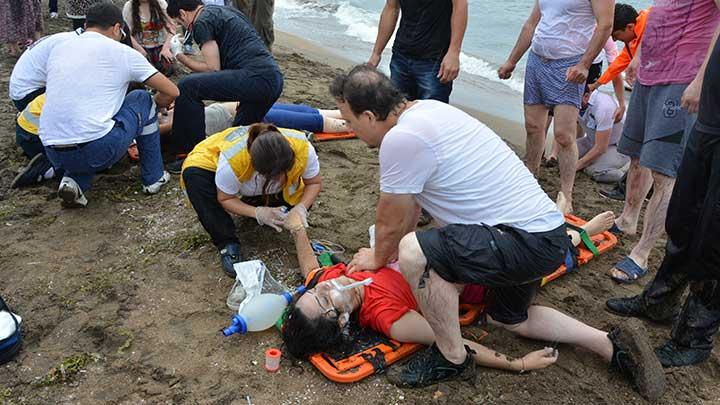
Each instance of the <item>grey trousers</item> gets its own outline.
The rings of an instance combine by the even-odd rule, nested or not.
[[[620,180],[629,169],[630,158],[618,152],[616,145],[611,145],[604,154],[599,157],[590,165],[586,167],[583,171],[595,181],[601,183],[614,183]],[[592,147],[592,143],[588,137],[584,137],[577,140],[578,151],[580,157],[584,156]]]
[[[245,14],[252,23],[261,38],[270,51],[274,42],[273,16],[274,10],[274,0],[225,0],[227,5],[233,6]]]

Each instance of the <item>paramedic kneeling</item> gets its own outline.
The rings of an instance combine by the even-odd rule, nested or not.
[[[475,374],[472,351],[463,344],[458,318],[458,285],[474,283],[489,286],[488,314],[495,323],[520,335],[540,340],[573,343],[592,351],[624,370],[632,370],[641,394],[654,399],[664,388],[664,376],[655,356],[643,357],[649,346],[643,334],[632,328],[622,327],[607,334],[550,308],[530,307],[542,278],[556,270],[574,250],[566,232],[563,216],[518,157],[490,128],[458,109],[434,100],[406,101],[385,75],[367,66],[357,66],[349,74],[337,77],[330,88],[342,114],[360,139],[372,147],[379,147],[381,193],[376,212],[376,248],[360,250],[349,266],[349,272],[377,269],[399,254],[400,269],[412,289],[421,310],[434,332],[436,343],[403,367],[392,369],[388,379],[399,385],[422,386],[450,379],[471,379]],[[444,227],[423,232],[413,232],[420,207],[426,210]]]

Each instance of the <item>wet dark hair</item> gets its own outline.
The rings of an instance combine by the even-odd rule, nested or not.
[[[150,21],[154,24],[159,24],[166,28],[168,32],[171,28],[171,24],[166,16],[165,12],[160,5],[158,0],[148,0],[150,12]],[[142,26],[140,14],[140,0],[131,0],[131,4],[132,26],[133,24],[132,34],[136,35],[142,33]]]
[[[118,7],[111,3],[106,1],[100,1],[102,2],[96,3],[89,8],[86,14],[86,20],[85,24],[86,28],[94,28],[107,29],[112,27],[117,24],[123,25],[124,22],[121,11]]]
[[[193,11],[203,4],[201,0],[168,0],[168,5],[166,10],[169,17],[173,18],[177,18],[180,14],[180,10]]]
[[[282,333],[282,338],[287,348],[291,355],[299,359],[306,359],[312,354],[325,351],[340,344],[343,340],[342,330],[336,320],[323,316],[312,319],[308,317],[293,303],[288,309],[287,316],[283,324]]]
[[[253,124],[248,130],[247,147],[254,170],[265,177],[265,183],[262,188],[263,194],[266,199],[266,205],[268,197],[266,190],[272,180],[273,179],[283,174],[287,176],[288,172],[292,169],[295,161],[295,154],[290,144],[283,134],[274,125],[261,123],[263,124]]]
[[[628,4],[616,3],[615,6],[613,26],[613,31],[624,30],[630,23],[635,23],[638,16],[639,15],[635,8]]]
[[[338,75],[330,86],[330,92],[333,97],[340,102],[347,103],[356,116],[366,111],[373,112],[379,120],[385,120],[394,109],[406,102],[405,96],[396,88],[388,77],[369,65],[363,64],[355,66],[348,74]]]

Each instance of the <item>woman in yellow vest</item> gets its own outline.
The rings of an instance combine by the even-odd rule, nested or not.
[[[321,189],[321,181],[319,161],[315,150],[302,132],[288,129],[282,129],[266,124],[255,124],[249,127],[233,127],[209,137],[195,147],[185,160],[182,168],[181,183],[201,223],[219,250],[223,271],[235,278],[233,264],[242,261],[239,242],[231,214],[255,218],[260,225],[268,225],[280,233],[286,214],[286,207],[306,218],[307,210],[315,201]]]

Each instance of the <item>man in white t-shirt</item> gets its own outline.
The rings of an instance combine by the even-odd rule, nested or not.
[[[535,0],[534,8],[524,25],[507,61],[498,70],[499,79],[509,79],[522,56],[530,48],[525,74],[524,100],[525,124],[527,133],[525,163],[537,177],[545,141],[546,124],[549,110],[554,110],[554,136],[560,147],[558,155],[561,189],[569,201],[566,209],[572,212],[572,196],[578,152],[575,144],[576,120],[589,70],[593,61],[602,49],[612,31],[614,0]]]
[[[578,171],[582,170],[596,182],[611,183],[619,181],[629,169],[630,158],[619,153],[616,146],[622,134],[624,122],[624,118],[615,123],[615,115],[618,105],[614,98],[608,94],[598,91],[591,92],[587,88],[582,100],[582,108],[579,114],[578,121],[584,133],[577,140],[579,156],[577,167]]]
[[[359,65],[347,75],[338,76],[330,88],[342,115],[359,137],[371,147],[379,147],[381,195],[377,206],[375,229],[376,241],[374,249],[361,249],[348,266],[348,272],[377,269],[398,257],[400,267],[436,337],[436,343],[423,354],[416,356],[404,367],[392,370],[388,378],[400,386],[423,386],[449,379],[469,379],[476,375],[471,353],[463,346],[458,317],[458,285],[481,284],[489,288],[490,297],[486,312],[492,322],[522,336],[543,340],[577,344],[596,353],[622,370],[634,372],[636,380],[664,378],[658,360],[641,356],[652,351],[642,335],[622,326],[608,335],[550,308],[531,305],[542,278],[556,270],[562,263],[573,262],[574,249],[567,235],[563,217],[522,162],[494,132],[476,119],[453,107],[433,100],[407,101],[385,75],[365,65]],[[427,210],[443,227],[414,233],[420,208]],[[641,383],[640,391],[653,398],[657,393],[642,392],[647,387]]]
[[[150,194],[157,193],[170,177],[163,169],[156,108],[168,106],[179,93],[177,87],[150,64],[142,55],[119,42],[125,36],[121,11],[111,3],[97,3],[87,11],[86,30],[83,34],[55,46],[48,59],[46,98],[39,124],[39,134],[48,158],[56,169],[64,170],[65,174],[60,184],[58,192],[65,207],[83,207],[88,204],[84,193],[90,186],[94,174],[109,167],[123,157],[134,138],[137,142],[140,158],[141,174],[144,192]],[[142,82],[158,91],[154,101],[147,91],[135,90],[125,95],[129,82]]]
[[[81,34],[83,30],[79,29],[75,31],[59,33],[41,38],[22,54],[13,68],[10,79],[9,86],[9,96],[20,113],[27,105],[39,95],[45,93],[45,87],[47,71],[47,63],[50,53],[56,45]]]

